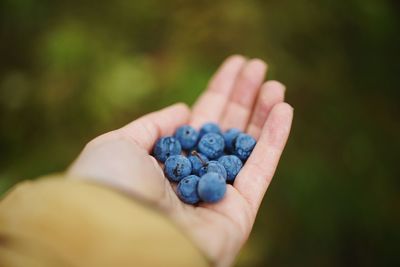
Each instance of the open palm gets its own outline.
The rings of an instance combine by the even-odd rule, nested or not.
[[[231,56],[222,65],[211,80],[207,89],[199,98],[191,110],[185,104],[177,104],[144,116],[121,128],[98,137],[89,143],[78,158],[68,170],[68,174],[74,177],[82,177],[105,184],[148,202],[159,208],[176,223],[217,266],[229,266],[246,240],[252,228],[260,204],[274,173],[288,136],[292,120],[293,110],[288,104],[284,103],[284,86],[276,81],[263,82],[267,65],[259,59],[247,60],[241,56]],[[155,142],[159,137],[173,134],[176,128],[184,124],[190,124],[197,128],[207,122],[216,122],[225,130],[229,128],[238,128],[254,136],[258,142],[252,154],[237,177],[233,185],[228,185],[225,196],[220,202],[213,204],[202,203],[197,206],[187,205],[180,201],[174,191],[177,186],[166,179],[160,166],[150,153]]]

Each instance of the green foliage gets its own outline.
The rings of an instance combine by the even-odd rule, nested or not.
[[[143,114],[177,101],[193,102],[206,85],[210,76],[224,58],[233,52],[253,57],[260,57],[269,63],[269,78],[279,79],[287,85],[287,99],[295,108],[293,131],[278,171],[263,205],[253,233],[239,260],[239,266],[399,266],[397,247],[400,241],[399,190],[400,173],[396,166],[400,149],[399,99],[398,80],[400,56],[398,52],[399,4],[392,0],[366,0],[336,1],[326,0],[234,1],[163,1],[159,0],[137,1],[57,1],[5,0],[0,3],[0,194],[22,179],[32,179],[40,175],[64,170],[88,140],[97,135],[123,125]]]

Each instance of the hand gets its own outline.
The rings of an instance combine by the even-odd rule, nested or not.
[[[293,109],[284,102],[284,86],[276,81],[263,82],[267,65],[259,59],[247,60],[241,56],[231,56],[222,65],[210,82],[208,88],[198,99],[191,111],[185,104],[177,104],[144,116],[121,128],[98,137],[90,142],[67,172],[70,176],[93,180],[110,186],[151,203],[159,208],[180,226],[199,248],[218,266],[230,266],[240,249],[249,236],[260,204],[273,176],[290,131]],[[217,122],[225,129],[236,127],[256,137],[258,142],[253,152],[236,179],[233,185],[227,185],[226,194],[222,201],[215,204],[202,203],[197,206],[187,205],[180,201],[174,191],[174,186],[165,177],[159,164],[150,154],[154,144],[159,137],[173,134],[176,128],[189,123],[198,129],[204,122]]]

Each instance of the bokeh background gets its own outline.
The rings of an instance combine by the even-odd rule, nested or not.
[[[400,2],[395,0],[310,0],[184,1],[180,0],[106,1],[75,0],[67,1],[1,0],[0,9],[0,195],[21,179],[32,179],[41,175],[64,170],[86,142],[96,135],[123,125],[140,115],[178,101],[193,102],[206,85],[209,78],[224,58],[233,53],[240,53],[250,57],[260,57],[269,63],[269,78],[278,79],[287,85],[287,100],[295,107],[295,119],[290,140],[248,243],[239,257],[237,266],[400,266],[400,173],[399,169],[400,135],[400,96],[398,83],[400,72]]]

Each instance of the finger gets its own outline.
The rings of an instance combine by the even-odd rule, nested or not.
[[[232,90],[237,76],[240,70],[246,61],[244,57],[239,55],[235,55],[226,59],[209,83],[207,90],[201,95],[193,107],[191,122],[192,125],[197,128],[207,122],[218,122],[223,112]]]
[[[264,79],[267,66],[266,63],[259,59],[252,59],[245,65],[239,74],[228,104],[225,109],[221,124],[223,129],[236,128],[244,130],[247,124],[251,114],[256,97],[257,96],[261,85]]]
[[[268,187],[273,176],[285,145],[290,131],[293,114],[293,108],[286,103],[279,103],[273,107],[267,120],[264,126],[259,140],[250,157],[239,174],[234,183],[234,186],[247,201],[252,209],[256,212]]]
[[[249,125],[247,129],[247,133],[258,139],[260,135],[263,126],[271,110],[274,105],[284,101],[284,97],[285,87],[284,85],[277,81],[266,81],[262,86],[258,97],[257,102],[252,115]]]
[[[134,121],[118,130],[131,138],[140,145],[140,146],[149,151],[151,150],[156,140],[162,136],[172,135],[176,128],[184,124],[188,123],[190,116],[190,110],[187,105],[182,103],[180,103],[170,106],[159,111],[154,112],[144,116]]]

